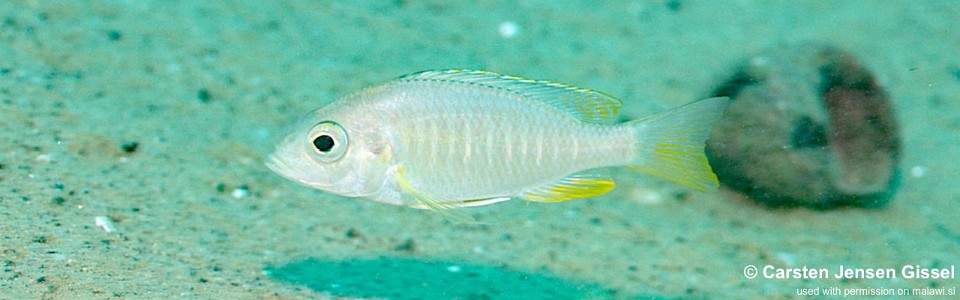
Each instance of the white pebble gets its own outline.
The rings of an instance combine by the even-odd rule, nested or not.
[[[777,252],[775,256],[782,263],[787,267],[791,267],[795,266],[796,262],[796,257],[793,253],[787,252]]]
[[[461,271],[462,270],[460,266],[454,265],[447,267],[447,271],[453,273],[457,273]]]
[[[664,197],[662,193],[658,191],[650,189],[638,188],[633,188],[629,193],[631,199],[633,199],[638,202],[645,205],[658,205],[662,203]]]
[[[52,157],[48,154],[43,154],[39,155],[34,159],[38,162],[45,163],[50,163],[48,162],[52,161]]]
[[[249,195],[249,190],[246,188],[240,187],[242,188],[237,188],[233,190],[231,194],[233,197],[238,199],[241,198],[245,197]]]
[[[923,177],[925,175],[926,171],[925,167],[919,166],[915,166],[910,169],[910,173],[912,177],[917,178]]]
[[[498,28],[500,36],[504,38],[511,38],[517,35],[520,30],[520,26],[514,22],[508,21],[500,23]]]
[[[95,220],[95,224],[96,226],[101,228],[108,233],[117,231],[116,230],[116,229],[109,218],[105,216],[97,216],[93,219]]]

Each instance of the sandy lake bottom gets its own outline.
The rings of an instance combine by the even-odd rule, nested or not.
[[[45,1],[15,0],[0,3],[0,299],[167,298],[247,299],[346,298],[432,299],[691,298],[797,298],[809,290],[956,289],[958,279],[906,278],[904,268],[936,270],[960,265],[960,185],[956,180],[960,170],[960,32],[954,24],[960,8],[950,1],[569,1],[474,2],[350,1]],[[350,92],[417,70],[453,68],[481,69],[590,87],[624,99],[623,117],[630,120],[701,98],[746,57],[774,46],[812,41],[831,44],[857,55],[891,96],[903,139],[902,184],[890,205],[876,209],[769,209],[739,198],[735,192],[699,193],[624,169],[614,169],[618,189],[602,197],[554,204],[512,201],[469,210],[484,225],[456,225],[431,212],[341,197],[301,187],[270,172],[262,163],[279,133],[305,113]],[[825,268],[834,276],[843,268],[897,269],[897,278],[764,278],[765,266],[774,270]],[[760,269],[757,279],[744,274],[751,265]]]

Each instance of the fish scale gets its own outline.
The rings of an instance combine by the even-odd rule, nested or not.
[[[399,105],[399,115],[414,114],[423,111],[430,111],[429,115],[397,121],[394,125],[401,140],[412,147],[412,153],[421,148],[416,143],[430,143],[429,151],[407,154],[399,150],[396,154],[399,160],[404,161],[411,183],[422,191],[445,197],[456,195],[473,199],[487,198],[502,195],[504,187],[509,187],[510,192],[518,192],[532,182],[541,183],[558,179],[555,174],[569,174],[580,170],[622,163],[630,159],[616,154],[625,152],[603,147],[604,151],[597,151],[582,155],[579,144],[602,144],[623,145],[627,142],[614,140],[615,136],[606,133],[621,129],[617,127],[605,127],[579,122],[557,111],[552,111],[548,107],[523,105],[511,93],[501,93],[467,105],[473,113],[466,115],[448,107],[457,99],[473,97],[471,93],[484,91],[465,89],[438,93],[446,97],[421,98],[413,94],[406,98],[395,100],[408,105]],[[471,160],[462,169],[452,162],[463,161],[464,151],[441,151],[447,149],[464,149],[463,139],[451,138],[447,134],[465,132],[485,132],[484,143],[488,148],[481,155],[482,161]],[[540,162],[523,149],[523,141],[531,139],[545,141],[543,157]],[[424,125],[432,130],[426,132],[417,129]],[[429,90],[428,86],[418,90]],[[425,182],[436,183],[429,186]]]

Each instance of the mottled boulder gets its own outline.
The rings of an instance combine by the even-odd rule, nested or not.
[[[722,184],[760,203],[776,207],[803,206],[815,208],[831,208],[841,206],[881,207],[890,201],[900,181],[898,163],[901,151],[901,139],[890,99],[871,73],[852,55],[833,47],[817,44],[778,48],[752,58],[734,69],[731,76],[716,87],[710,96],[728,96],[733,100],[725,116],[714,129],[707,145],[708,156]]]

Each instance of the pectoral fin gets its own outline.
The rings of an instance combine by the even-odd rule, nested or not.
[[[472,206],[452,201],[444,201],[429,193],[421,192],[414,188],[406,178],[403,168],[399,167],[396,174],[396,181],[402,190],[406,193],[414,197],[419,203],[419,205],[415,204],[410,207],[424,209],[428,209],[441,215],[446,219],[456,223],[477,223],[473,217],[461,210],[456,210],[456,208],[464,206]]]

